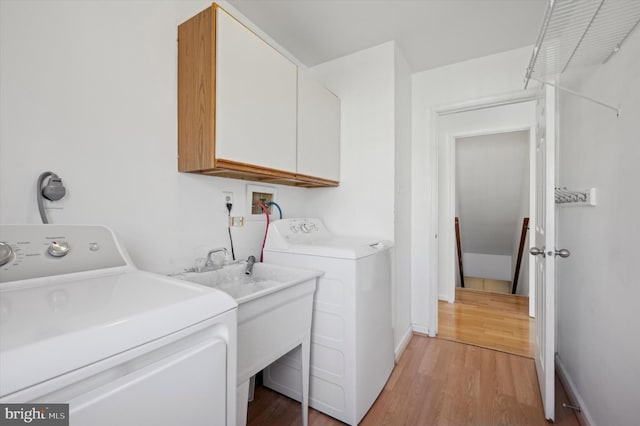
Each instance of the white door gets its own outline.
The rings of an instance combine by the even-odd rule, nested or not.
[[[536,203],[535,246],[530,251],[535,257],[536,326],[535,363],[546,420],[554,421],[554,378],[555,364],[554,360],[555,346],[555,205],[554,197],[555,169],[555,92],[553,87],[545,85],[541,90],[537,103],[536,162]]]

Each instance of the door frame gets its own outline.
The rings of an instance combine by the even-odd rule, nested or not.
[[[431,150],[434,154],[430,170],[432,211],[429,235],[435,237],[430,239],[429,250],[432,254],[431,269],[428,282],[429,311],[428,324],[428,336],[436,337],[438,330],[438,312],[439,290],[438,282],[440,257],[439,232],[440,215],[439,194],[441,184],[439,180],[439,171],[441,162],[439,133],[441,117],[453,114],[515,104],[536,100],[536,90],[529,89],[490,97],[443,105],[432,110],[430,114],[433,125],[430,130]],[[535,143],[531,143],[535,138],[536,127],[529,128],[530,134],[530,229],[535,229],[535,203],[531,199],[535,194],[532,187],[535,183],[535,167],[532,167],[532,149],[535,149]],[[455,194],[455,157],[450,155],[450,160],[448,177],[449,183],[454,185],[444,189],[451,191]],[[455,257],[452,250],[445,258],[445,263],[451,270],[451,281],[453,285],[455,278]],[[507,126],[477,133],[481,134],[500,133],[507,131],[525,130],[521,127],[514,126],[510,128]],[[529,267],[529,294],[535,294],[535,289],[531,287],[534,280],[532,276],[533,268]],[[455,138],[463,135],[456,135],[447,141],[447,147],[450,151],[455,149]],[[451,213],[455,212],[455,195],[451,196],[449,206]],[[530,307],[529,312],[532,317],[535,310],[535,297],[530,299]],[[455,296],[448,301],[453,302]],[[450,230],[451,236],[454,230]],[[529,238],[530,245],[532,240]]]

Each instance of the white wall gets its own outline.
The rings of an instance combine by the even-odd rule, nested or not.
[[[62,176],[68,191],[61,210],[49,210],[51,223],[103,223],[113,228],[121,237],[138,268],[168,274],[190,266],[210,248],[229,245],[222,191],[233,191],[235,201],[233,214],[247,216],[245,187],[252,182],[177,173],[177,25],[211,5],[210,0],[150,2],[0,1],[0,93],[0,223],[40,223],[35,200],[35,182],[41,171],[52,170]],[[396,341],[399,345],[409,328],[409,256],[410,166],[410,77],[407,63],[392,42],[319,66],[314,69],[342,99],[341,187],[333,189],[307,190],[277,185],[277,200],[287,216],[322,216],[337,234],[374,235],[396,241],[398,283],[395,289]],[[264,233],[264,221],[249,222],[243,228],[232,228],[237,258],[258,254]],[[394,224],[395,197],[405,214],[397,218],[397,233]],[[246,19],[242,21],[273,45],[278,45]],[[221,2],[235,17],[244,18],[230,4]],[[288,52],[280,50],[300,66]]]
[[[599,204],[595,207],[558,207],[558,247],[571,250],[571,257],[557,260],[558,344],[559,359],[572,380],[584,411],[594,425],[638,425],[638,402],[640,398],[640,348],[638,310],[640,291],[637,266],[640,255],[638,212],[640,208],[640,170],[637,163],[640,157],[640,32],[636,30],[608,63],[582,75],[563,79],[562,84],[583,94],[620,106],[623,112],[619,118],[609,110],[583,99],[559,93],[559,185],[576,189],[597,187]]]
[[[341,187],[316,190],[307,194],[307,211],[309,215],[322,217],[329,228],[337,234],[371,236],[395,241],[393,291],[394,333],[396,353],[400,352],[410,337],[410,272],[411,226],[409,214],[411,203],[411,124],[411,82],[408,64],[393,41],[310,68],[310,72],[341,98]]]
[[[394,164],[395,116],[394,43],[390,42],[310,68],[309,72],[321,81],[341,99],[341,163],[340,176],[341,183],[339,187],[316,190],[308,196],[307,207],[310,215],[323,218],[328,227],[337,234],[370,236],[375,235],[392,241],[394,237]]]
[[[500,255],[511,255],[514,244],[514,230],[518,224],[522,224],[522,207],[526,208],[523,216],[528,216],[529,150],[529,131],[518,131],[459,138],[455,139],[455,168],[456,216],[460,217],[461,241],[464,252]]]
[[[479,253],[471,253],[463,252],[463,263],[465,276],[474,277],[485,278],[508,281],[512,281],[512,268],[511,270],[512,257],[503,255],[494,255]],[[441,299],[446,295],[440,295]]]
[[[245,181],[177,173],[177,25],[210,5],[210,1],[175,1],[155,2],[1,1],[0,6],[0,185],[0,223],[39,223],[35,194],[36,179],[41,172],[51,169],[62,177],[68,191],[61,210],[49,210],[52,223],[98,223],[110,226],[119,234],[139,268],[162,273],[174,272],[190,266],[210,248],[229,245],[226,214],[221,191],[232,191],[235,195],[234,215],[245,215]],[[249,222],[244,228],[233,228],[236,253],[239,258],[258,254],[264,232],[264,222]],[[305,216],[306,190],[279,186],[277,199],[287,216]]]
[[[411,75],[409,66],[400,50],[396,46],[395,53],[395,194],[394,220],[395,240],[395,330],[395,345],[397,353],[408,343],[411,336],[411,241],[412,234],[411,223],[411,90]]]
[[[437,313],[430,310],[431,306],[435,306],[433,300],[438,297],[437,292],[430,290],[429,281],[437,279],[435,261],[437,257],[437,242],[435,238],[437,227],[437,215],[434,189],[438,182],[433,177],[432,171],[437,169],[437,147],[434,142],[432,120],[436,109],[441,106],[523,90],[523,77],[531,52],[530,46],[506,52],[414,74],[412,78],[412,265],[412,319],[414,330],[428,333],[430,322],[435,324]]]

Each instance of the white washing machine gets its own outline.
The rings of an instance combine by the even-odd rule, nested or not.
[[[351,238],[334,236],[319,218],[284,219],[270,224],[264,251],[264,262],[325,271],[319,279],[314,300],[311,345],[309,405],[314,408],[346,423],[356,425],[365,415],[383,388],[394,366],[393,334],[391,312],[391,242],[367,238]],[[264,385],[294,399],[300,400],[300,355],[292,351],[264,370]]]
[[[231,297],[221,291],[137,270],[111,231],[100,226],[46,225],[0,225],[0,384],[0,402],[35,404],[69,403],[69,423],[74,426],[127,425],[235,425],[236,356],[237,352],[237,304]]]

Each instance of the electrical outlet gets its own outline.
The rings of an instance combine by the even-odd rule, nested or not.
[[[225,206],[225,209],[227,204],[232,204],[233,206],[233,194],[232,192],[224,191],[222,192]]]
[[[232,227],[240,227],[244,226],[245,218],[242,216],[233,216],[229,217],[229,226]]]

